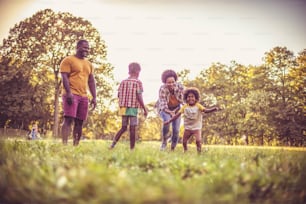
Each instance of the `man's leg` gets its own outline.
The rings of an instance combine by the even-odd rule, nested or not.
[[[66,116],[65,115],[64,120],[62,127],[62,134],[61,132],[62,137],[62,141],[64,145],[67,145],[68,139],[70,132],[72,123],[74,119],[72,117]]]
[[[76,97],[74,94],[72,104],[68,104],[67,100],[66,95],[63,95],[62,98],[63,102],[64,120],[62,127],[61,133],[62,137],[62,143],[66,145],[68,141],[69,136],[71,131],[71,127],[74,120],[75,117],[76,119],[77,107],[78,107]]]
[[[87,97],[75,96],[74,97],[77,104],[77,109],[75,121],[73,132],[73,145],[76,146],[78,145],[80,140],[82,136],[82,133],[83,121],[87,119],[88,109],[88,105],[89,101]]]
[[[77,119],[76,118],[74,122],[73,137],[73,145],[76,146],[79,144],[80,139],[82,135],[82,132],[83,120]]]

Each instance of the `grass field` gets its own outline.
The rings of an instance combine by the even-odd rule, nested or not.
[[[190,144],[188,153],[183,153],[181,143],[174,152],[167,151],[159,152],[159,142],[145,142],[137,143],[134,151],[130,151],[128,142],[120,141],[114,150],[107,150],[111,141],[82,141],[78,147],[74,147],[70,144],[64,147],[59,140],[41,140],[37,141],[15,140],[0,140],[0,204],[9,203],[50,203],[54,204],[105,203],[221,203],[306,203],[306,148],[266,147],[217,146],[204,146],[202,154],[198,155],[194,144]]]

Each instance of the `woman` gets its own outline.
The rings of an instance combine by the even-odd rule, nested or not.
[[[180,105],[183,104],[183,94],[184,88],[181,84],[177,82],[177,75],[175,71],[168,69],[170,70],[165,70],[162,74],[161,78],[163,83],[159,90],[159,98],[156,105],[159,114],[163,121],[163,123],[173,117],[180,108]],[[167,145],[167,141],[170,127],[172,125],[171,149],[174,150],[178,142],[180,125],[181,117],[178,117],[177,119],[166,125],[163,124],[162,131],[162,143],[160,149],[165,150]]]

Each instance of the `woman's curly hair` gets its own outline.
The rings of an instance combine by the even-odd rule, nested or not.
[[[183,97],[184,101],[187,101],[188,94],[190,93],[194,94],[196,101],[199,101],[200,99],[200,93],[198,89],[194,87],[188,87],[190,88],[186,88],[184,91],[184,93]]]
[[[169,69],[167,70],[166,70],[162,73],[161,78],[162,82],[165,83],[166,83],[167,78],[171,77],[175,77],[174,78],[176,82],[178,77],[175,71],[170,69]]]

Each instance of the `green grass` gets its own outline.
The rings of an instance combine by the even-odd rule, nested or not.
[[[237,147],[233,146],[204,146],[202,155],[197,154],[194,144],[190,144],[188,153],[183,153],[181,143],[174,152],[167,151],[159,152],[159,142],[147,142],[137,143],[135,151],[130,151],[128,142],[120,141],[113,150],[107,150],[111,141],[82,141],[78,147],[73,147],[71,143],[67,146],[63,146],[60,141],[52,140],[29,141],[23,140],[0,140],[0,203],[54,203],[58,204],[83,203],[202,203],[306,203],[306,150],[302,148]]]

